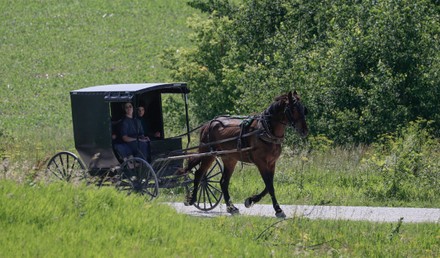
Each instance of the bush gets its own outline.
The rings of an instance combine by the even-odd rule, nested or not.
[[[380,173],[382,181],[373,183],[369,182],[370,186],[366,192],[371,198],[411,201],[416,201],[420,200],[429,201],[440,197],[440,164],[438,155],[440,148],[440,144],[437,139],[433,138],[430,127],[431,122],[421,119],[419,119],[402,128],[395,134],[387,134],[380,138],[380,142],[374,145],[373,154],[364,161],[370,171],[374,173]]]

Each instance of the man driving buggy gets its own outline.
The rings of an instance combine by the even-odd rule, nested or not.
[[[149,157],[149,143],[150,139],[144,135],[143,127],[140,120],[133,116],[133,107],[132,103],[128,102],[124,104],[125,116],[122,120],[121,129],[120,134],[123,142],[125,143],[122,150],[120,150],[121,154],[124,158],[131,156],[142,158],[147,161]]]

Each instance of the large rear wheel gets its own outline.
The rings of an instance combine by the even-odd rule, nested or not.
[[[83,163],[76,155],[72,153],[67,151],[63,151],[58,153],[51,158],[48,163],[45,175],[45,179],[49,181],[60,180],[68,182],[84,180],[88,177],[88,174]]]
[[[222,176],[223,170],[223,166],[220,160],[217,157],[210,168],[202,178],[198,187],[197,194],[197,200],[194,204],[195,207],[199,209],[204,211],[208,211],[214,209],[221,201],[223,196],[220,185],[220,181]],[[192,181],[194,178],[194,173],[198,170],[199,166],[195,166],[188,175]],[[187,196],[191,195],[193,191],[193,183],[191,183],[186,186],[187,190]]]
[[[118,190],[127,192],[127,194],[136,193],[144,196],[146,200],[151,200],[157,197],[159,193],[159,187],[157,178],[155,173],[153,169],[149,163],[144,160],[140,158],[135,157],[129,159],[122,164],[120,170],[119,176],[119,180],[116,184],[116,187]]]

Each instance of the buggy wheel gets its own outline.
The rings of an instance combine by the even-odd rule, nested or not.
[[[159,190],[158,180],[154,171],[150,164],[144,160],[140,158],[134,157],[136,158],[131,158],[124,162],[121,166],[119,176],[119,180],[116,184],[116,188],[120,191],[126,191],[128,195],[132,193],[136,193],[144,196],[146,200],[151,200],[158,196]]]
[[[64,151],[56,154],[49,160],[45,174],[46,179],[49,181],[60,180],[68,182],[71,182],[75,180],[82,180],[86,179],[88,174],[82,161],[74,154],[70,152]]]
[[[197,194],[197,200],[194,204],[195,207],[199,209],[204,211],[208,211],[214,209],[220,202],[222,200],[223,194],[220,187],[220,181],[222,176],[223,170],[223,166],[220,160],[216,158],[214,163],[202,178],[199,184]],[[193,183],[191,183],[186,186],[187,190],[187,196],[190,197],[193,191]],[[188,175],[193,182],[195,170],[199,169],[199,165],[194,167]]]

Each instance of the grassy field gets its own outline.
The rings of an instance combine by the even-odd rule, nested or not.
[[[1,1],[0,30],[0,116],[0,135],[4,134],[1,151],[3,156],[8,156],[15,160],[30,160],[37,161],[60,150],[73,149],[69,91],[89,86],[118,83],[130,83],[164,81],[169,80],[167,71],[161,68],[159,57],[163,50],[171,46],[176,47],[188,46],[186,19],[197,12],[186,5],[185,1],[173,0],[153,0],[145,2],[109,1],[105,0],[81,1],[18,1]]]
[[[293,218],[282,220],[266,218],[237,216],[231,217],[201,218],[177,214],[171,208],[157,202],[147,203],[135,196],[128,197],[109,188],[99,189],[62,183],[47,185],[19,186],[14,182],[2,180],[0,184],[0,225],[2,229],[0,236],[0,257],[88,257],[92,256],[105,257],[291,257],[302,256],[317,257],[330,256],[357,257],[438,257],[440,253],[440,228],[431,224],[391,223],[376,223],[341,221],[317,221],[301,218]]]

